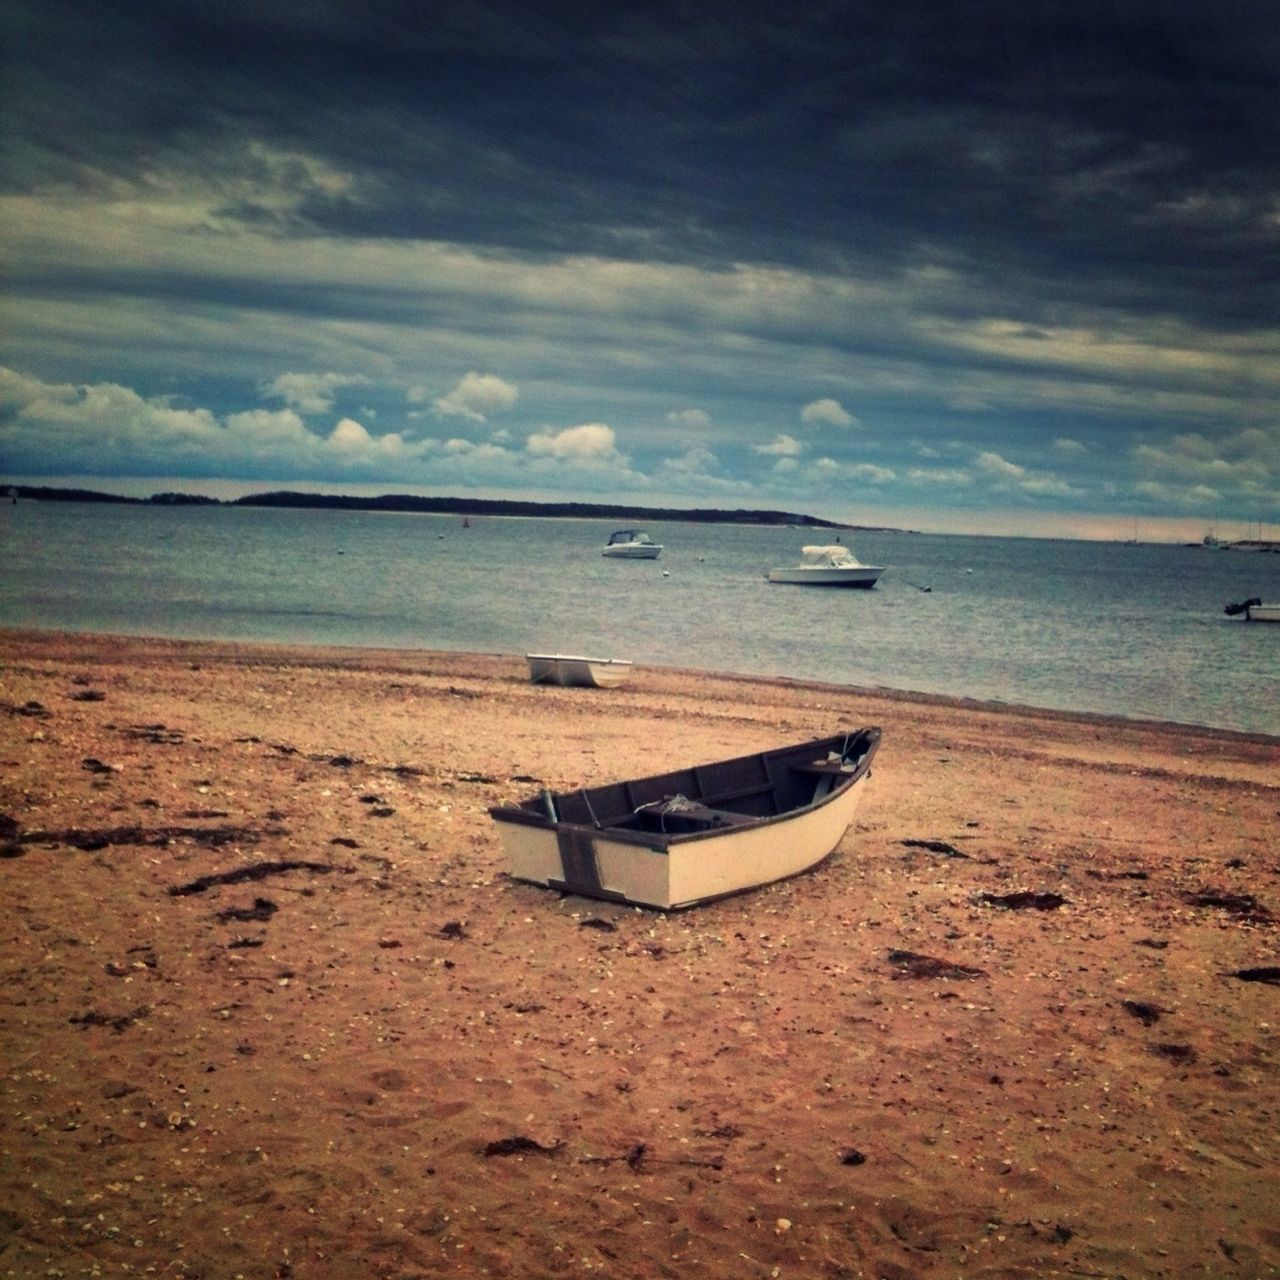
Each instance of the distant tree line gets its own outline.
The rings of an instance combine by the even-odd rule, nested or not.
[[[228,502],[204,496],[167,492],[139,498],[79,489],[19,485],[9,487],[8,494],[25,499],[95,503],[157,505],[221,505],[256,507],[397,512],[452,515],[598,519],[620,522],[671,521],[787,526],[838,529],[855,527],[804,514],[761,509],[724,510],[708,508],[687,509],[573,502],[540,502],[391,494],[373,497],[279,491],[249,495]]]

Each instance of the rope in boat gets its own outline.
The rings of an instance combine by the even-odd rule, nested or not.
[[[593,825],[597,828],[602,829],[602,824],[595,814],[586,789],[580,789],[580,794],[585,804]]]

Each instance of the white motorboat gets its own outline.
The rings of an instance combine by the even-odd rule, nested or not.
[[[602,552],[605,557],[640,559],[656,559],[663,549],[662,545],[654,543],[647,533],[641,530],[619,530],[612,534]]]
[[[767,580],[771,582],[870,589],[874,586],[885,568],[864,565],[854,557],[849,548],[839,543],[822,546],[806,546],[802,548],[803,562],[798,566],[769,569]]]
[[[565,686],[614,687],[624,682],[630,674],[633,664],[631,660],[555,654],[526,654],[532,682]]]
[[[1239,603],[1226,605],[1223,612],[1230,616],[1242,616],[1248,621],[1280,623],[1280,603],[1265,603],[1257,596]]]
[[[492,807],[489,814],[498,822],[512,878],[574,894],[671,910],[688,907],[794,876],[816,867],[837,847],[851,824],[882,733],[877,727],[864,727],[817,740],[651,776],[555,793],[545,790],[517,803]]]

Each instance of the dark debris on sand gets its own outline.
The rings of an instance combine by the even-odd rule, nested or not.
[[[172,896],[185,896],[202,893],[211,887],[261,881],[269,877],[300,870],[323,874],[351,869],[332,864],[303,860],[279,860],[259,863],[226,872],[208,874],[183,884],[169,887],[168,893]]]
[[[217,913],[218,922],[263,922],[269,920],[279,909],[278,905],[268,898],[256,897],[251,907],[243,908],[229,908]]]
[[[1059,908],[1067,903],[1067,899],[1060,894],[1049,892],[1020,891],[1006,894],[983,892],[977,895],[978,902],[1010,910],[1033,909],[1038,910],[1053,910]]]
[[[924,850],[948,857],[966,859],[970,856],[948,842],[937,839],[912,838],[899,841],[904,847]]]
[[[908,950],[890,949],[888,953],[888,961],[895,968],[894,979],[971,979],[987,976],[983,969],[917,953]]]
[[[1195,907],[1221,910],[1238,919],[1255,923],[1271,923],[1274,918],[1271,913],[1254,895],[1213,889],[1206,889],[1184,894],[1184,901]]]
[[[1229,975],[1243,981],[1261,983],[1280,986],[1280,966],[1261,966],[1245,968],[1234,971]]]
[[[486,1157],[531,1154],[553,1155],[563,1147],[564,1143],[560,1141],[544,1145],[524,1135],[514,1135],[486,1143],[481,1149],[481,1154]]]
[[[1148,1026],[1152,1025],[1159,1020],[1164,1011],[1160,1006],[1147,1002],[1126,999],[1122,1001],[1122,1006],[1129,1014]]]

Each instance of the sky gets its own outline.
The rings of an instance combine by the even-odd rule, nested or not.
[[[143,495],[173,489],[231,497],[273,488],[783,509],[854,523],[934,530],[1095,537],[1280,536],[1280,14],[1274,0],[974,0],[925,3],[530,3],[297,0],[6,0],[0,18],[0,478]]]

